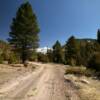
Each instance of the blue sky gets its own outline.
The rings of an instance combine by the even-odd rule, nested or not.
[[[29,0],[32,6],[34,11],[35,11],[38,18],[39,25],[41,30],[40,35],[40,46],[42,47],[46,46],[50,47],[54,44],[56,40],[59,40],[63,45],[67,39],[72,35],[76,36],[78,38],[96,38],[97,29],[100,28],[100,0]],[[12,21],[12,18],[15,16],[17,9],[24,0],[0,0],[0,39],[4,39],[8,38],[8,34],[10,30],[10,26]]]

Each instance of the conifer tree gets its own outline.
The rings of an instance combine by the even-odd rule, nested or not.
[[[13,19],[11,27],[11,31],[9,33],[10,38],[8,40],[10,43],[11,44],[13,45],[14,49],[18,51],[20,54],[21,60],[22,58],[22,63],[23,63],[28,59],[30,52],[30,50],[34,49],[38,47],[38,43],[39,39],[38,34],[40,30],[39,29],[37,22],[37,18],[34,12],[33,11],[31,6],[29,2],[24,2],[19,8],[16,14],[16,17],[14,18]]]
[[[61,45],[59,41],[56,41],[56,42],[53,47],[53,61],[57,63],[62,63],[63,62],[63,58],[62,49]]]
[[[78,48],[76,40],[74,36],[71,36],[68,40],[65,45],[65,63],[72,65],[76,64],[77,57],[78,53]]]
[[[99,44],[100,42],[100,29],[98,29],[97,36],[97,40]]]

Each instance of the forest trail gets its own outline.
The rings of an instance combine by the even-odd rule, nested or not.
[[[34,63],[36,64],[40,67],[36,70],[23,76],[24,77],[19,77],[19,80],[16,80],[16,79],[11,83],[13,84],[8,84],[7,87],[5,87],[1,89],[0,90],[0,100],[79,100],[79,98],[76,91],[69,83],[70,82],[65,81],[64,76],[65,69],[63,65],[61,66],[62,65],[50,64],[42,64]]]

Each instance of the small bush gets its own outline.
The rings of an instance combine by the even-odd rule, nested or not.
[[[45,63],[49,62],[49,60],[46,54],[38,53],[38,61]]]
[[[4,57],[0,56],[0,64],[4,63],[3,62],[3,58]]]
[[[94,75],[94,71],[86,68],[87,67],[69,67],[68,69],[67,67],[65,74],[72,74],[85,76],[90,76]]]
[[[19,58],[16,54],[12,52],[10,55],[9,59],[8,60],[9,65],[10,64],[14,64],[19,63]]]
[[[36,52],[32,52],[30,57],[29,60],[32,61],[37,61],[37,53]]]

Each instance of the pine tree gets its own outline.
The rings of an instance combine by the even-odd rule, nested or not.
[[[74,36],[71,36],[68,40],[65,45],[65,63],[68,64],[72,65],[76,65],[76,63],[78,55],[78,46],[76,40]]]
[[[100,29],[98,29],[97,36],[97,40],[99,44],[100,42]]]
[[[34,12],[33,11],[31,6],[29,2],[24,2],[19,8],[16,14],[16,16],[17,17],[13,18],[13,21],[11,27],[11,31],[9,33],[10,38],[8,40],[10,43],[11,44],[13,45],[14,49],[18,51],[20,54],[21,60],[22,58],[22,63],[23,63],[28,59],[30,52],[30,50],[34,49],[38,47],[38,43],[39,39],[38,34],[40,30],[39,29],[37,22],[37,18]]]
[[[56,41],[56,42],[53,47],[53,61],[57,63],[62,63],[63,62],[63,58],[62,49],[61,45],[59,41]]]

